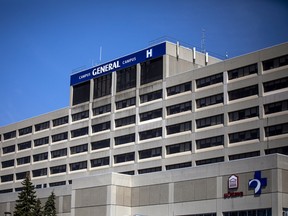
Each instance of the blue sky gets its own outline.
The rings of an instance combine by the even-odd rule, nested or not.
[[[288,0],[204,0],[147,0],[143,1],[131,0],[107,0],[103,1],[91,0],[0,0],[0,127],[69,106],[69,81],[71,73],[80,68],[88,68],[95,64],[102,63],[145,48],[161,38],[165,37],[174,41],[179,40],[182,44],[194,46],[200,49],[201,45],[202,29],[205,29],[205,48],[211,55],[224,56],[227,51],[229,58],[288,41]],[[99,59],[100,47],[102,47],[102,60]]]

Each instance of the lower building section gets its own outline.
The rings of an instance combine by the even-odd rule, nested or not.
[[[65,216],[158,216],[234,216],[251,215],[255,216],[284,215],[288,215],[288,157],[280,154],[275,154],[266,156],[221,163],[172,170],[133,176],[115,173],[85,177],[73,180],[72,185],[37,190],[37,195],[41,200],[43,204],[53,189],[57,197],[56,202],[58,216]],[[13,212],[18,193],[9,193],[0,195],[0,215],[6,215]]]

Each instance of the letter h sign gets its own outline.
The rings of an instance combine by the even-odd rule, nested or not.
[[[152,57],[152,49],[148,49],[150,50],[146,50],[146,58],[148,58]]]

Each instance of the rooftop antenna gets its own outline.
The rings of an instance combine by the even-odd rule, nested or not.
[[[102,46],[100,46],[100,50],[99,63],[101,63],[102,57]]]
[[[206,36],[205,33],[205,29],[202,28],[201,44],[201,52],[204,53],[206,52],[206,47],[205,40]]]

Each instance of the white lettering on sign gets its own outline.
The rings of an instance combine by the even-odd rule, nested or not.
[[[98,67],[94,69],[93,68],[92,74],[93,76],[102,74],[104,72],[110,71],[116,69],[120,67],[119,62],[120,61],[115,61],[115,62],[104,65],[100,67]]]
[[[81,75],[80,74],[79,79],[83,79],[90,76],[92,74],[89,73],[85,73],[87,74]]]
[[[125,64],[136,61],[136,57],[131,58],[126,60],[123,60],[122,64]]]
[[[148,49],[150,50],[146,50],[146,58],[152,57],[152,49]]]

